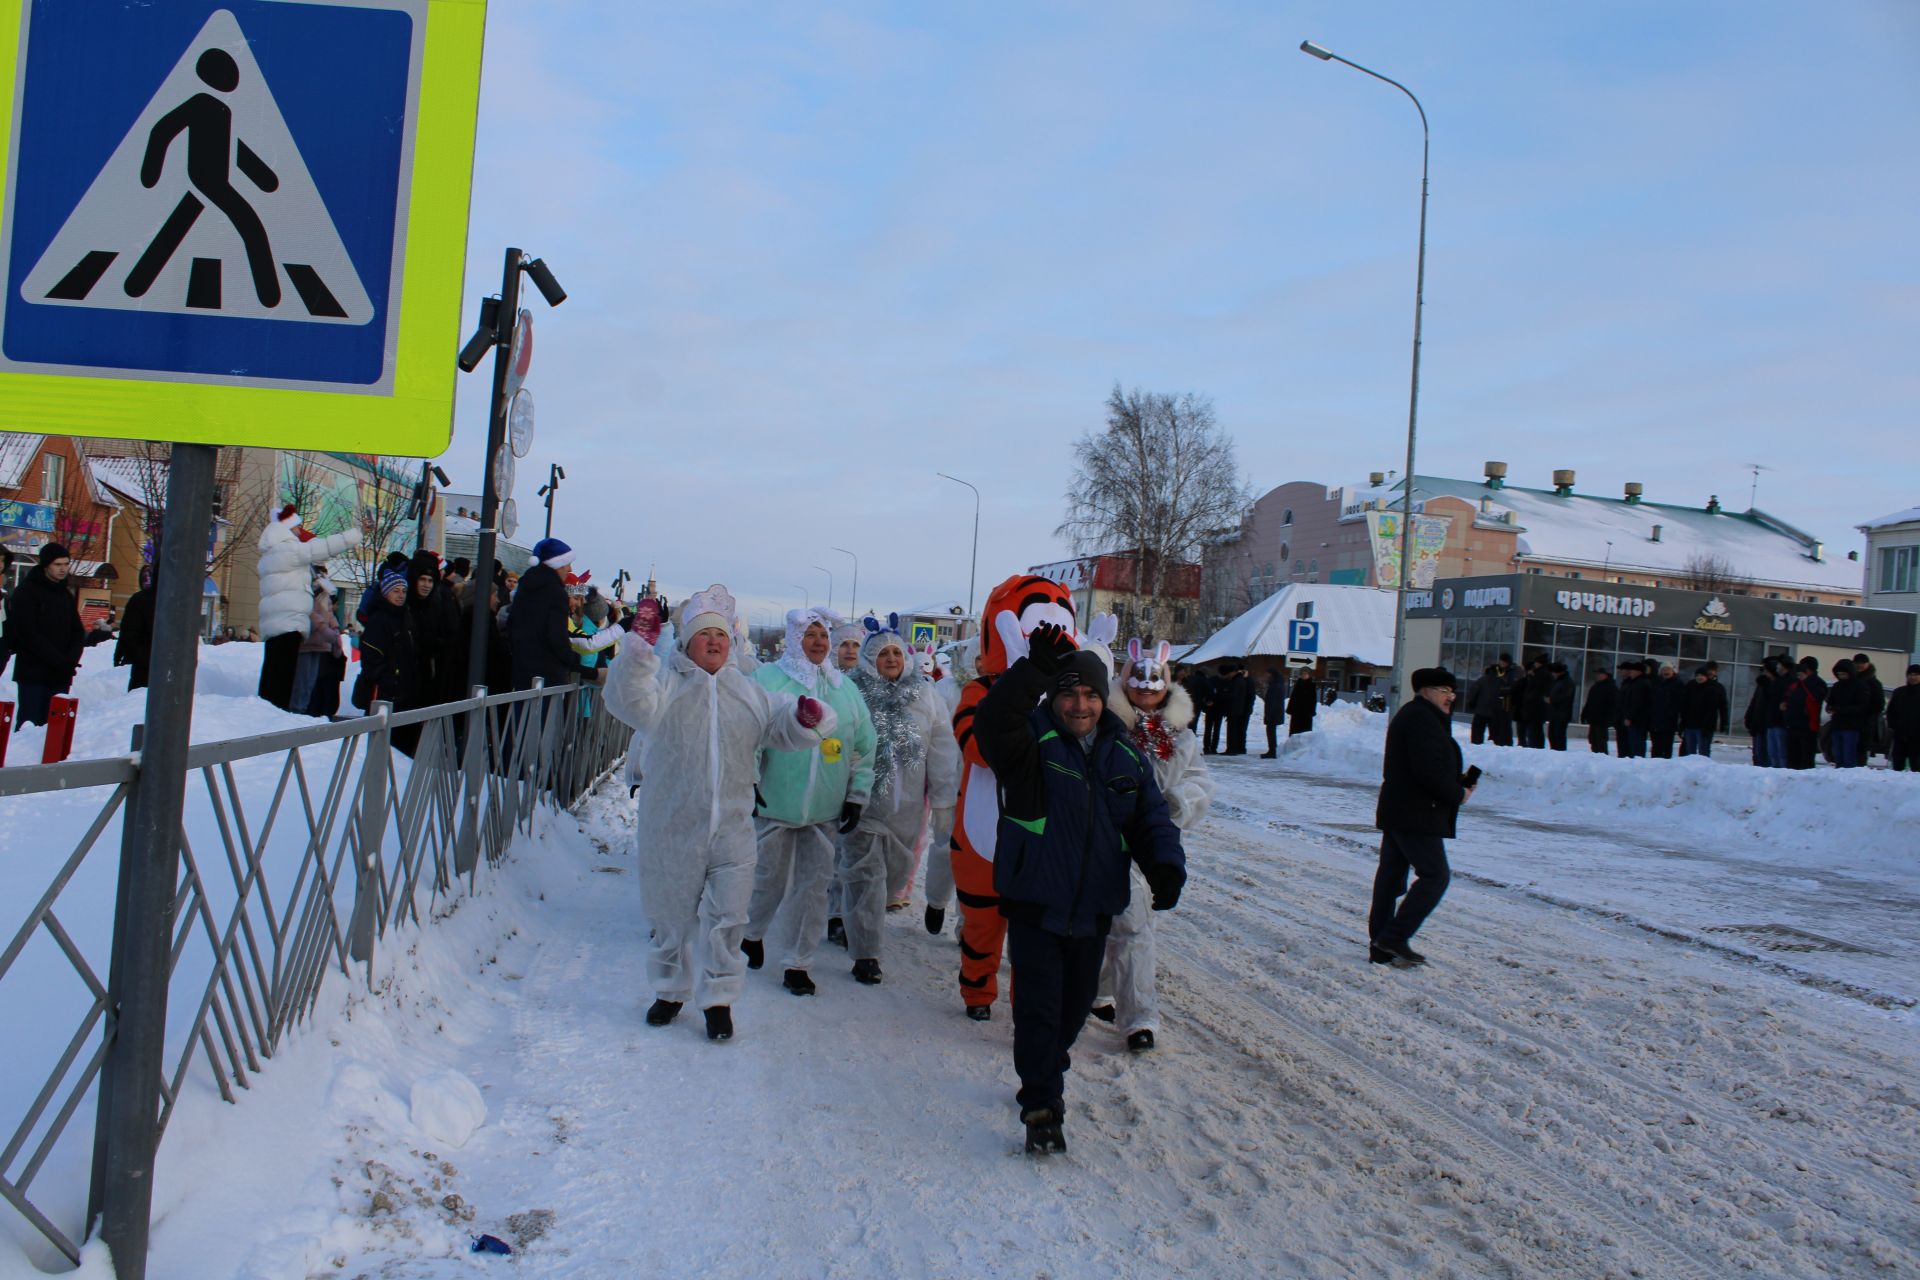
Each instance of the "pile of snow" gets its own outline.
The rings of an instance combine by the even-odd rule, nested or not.
[[[447,1146],[462,1148],[487,1119],[487,1108],[479,1089],[469,1078],[457,1070],[447,1069],[429,1074],[414,1082],[410,1092],[410,1120],[432,1141]]]
[[[1581,726],[1572,726],[1567,752],[1469,744],[1467,724],[1454,722],[1467,764],[1480,766],[1485,776],[1472,804],[1498,811],[1524,810],[1532,816],[1602,827],[1654,824],[1672,836],[1710,847],[1738,847],[1743,857],[1805,859],[1813,849],[1824,866],[1867,873],[1890,857],[1910,858],[1911,847],[1894,833],[1920,830],[1920,789],[1913,778],[1881,768],[1792,770],[1754,768],[1736,748],[1714,758],[1624,759],[1590,752]],[[1287,766],[1309,773],[1378,779],[1388,717],[1348,703],[1320,709],[1312,733],[1287,740],[1283,749]]]

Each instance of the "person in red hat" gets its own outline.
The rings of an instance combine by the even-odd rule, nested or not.
[[[361,545],[360,530],[350,527],[340,533],[318,538],[300,528],[301,516],[290,502],[263,529],[258,540],[260,595],[260,635],[265,644],[257,695],[282,709],[305,711],[290,705],[300,648],[310,633],[313,600],[313,566],[324,565],[329,558]]]

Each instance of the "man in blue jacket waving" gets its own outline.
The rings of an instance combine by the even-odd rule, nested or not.
[[[1181,839],[1149,765],[1129,744],[1124,724],[1106,708],[1108,673],[1099,657],[1076,648],[1070,634],[1044,623],[1029,636],[1029,655],[1013,664],[982,701],[975,718],[975,737],[1002,790],[993,882],[1008,926],[1007,951],[1015,972],[1013,1001],[1015,1066],[1022,1084],[1017,1094],[1029,1152],[1063,1151],[1063,1092],[1069,1052],[1092,1007],[1111,921],[1128,907],[1130,860],[1138,863],[1151,888],[1156,911],[1174,907],[1186,878]]]

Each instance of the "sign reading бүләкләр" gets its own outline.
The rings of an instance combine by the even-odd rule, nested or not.
[[[481,0],[175,0],[146,5],[110,0],[0,0],[0,70],[10,73],[0,220],[0,389],[10,426],[102,436],[421,455],[439,453],[449,439],[485,3]]]

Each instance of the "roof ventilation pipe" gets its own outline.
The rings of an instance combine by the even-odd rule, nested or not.
[[[1369,473],[1369,487],[1378,488],[1385,484],[1386,477],[1384,472],[1375,471]]]
[[[1644,488],[1640,482],[1627,482],[1624,487],[1625,501],[1627,505],[1636,505],[1641,502]]]
[[[1571,469],[1560,469],[1553,472],[1553,482],[1557,496],[1572,496],[1576,475],[1575,471]]]
[[[1657,543],[1663,541],[1663,532],[1664,526],[1660,524],[1654,524],[1651,528],[1650,540]]]
[[[1490,460],[1484,463],[1484,474],[1486,478],[1486,488],[1497,490],[1503,488],[1508,470],[1508,465],[1504,462]]]
[[[1722,509],[1717,495],[1710,495],[1709,501],[1706,508],[1707,513],[1712,514],[1720,514]]]

